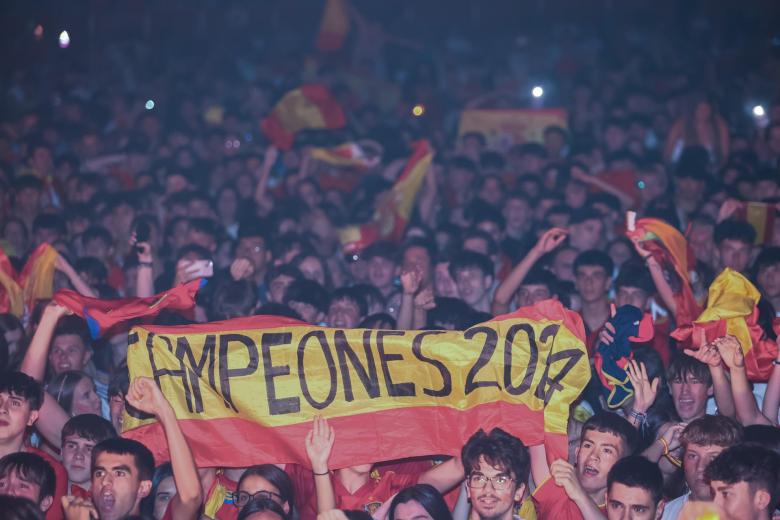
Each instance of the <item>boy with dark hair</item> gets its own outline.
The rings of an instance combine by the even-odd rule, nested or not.
[[[471,502],[473,513],[481,520],[511,520],[517,504],[522,502],[527,485],[530,469],[530,458],[528,450],[520,440],[498,428],[495,428],[488,434],[481,430],[474,434],[463,447],[461,453],[461,460],[466,477],[467,495]]]
[[[481,312],[490,312],[490,305],[492,298],[492,291],[494,279],[493,264],[487,256],[471,251],[462,251],[452,261],[449,266],[450,273],[457,286],[461,298],[474,309]]]
[[[680,354],[673,356],[667,371],[667,376],[675,410],[680,419],[687,423],[695,419],[702,417],[706,414],[707,400],[713,393],[712,376],[706,364],[689,356]]]
[[[585,327],[587,336],[586,346],[589,352],[593,352],[598,340],[598,334],[610,316],[608,293],[611,284],[614,265],[612,259],[605,252],[597,250],[591,250],[580,253],[576,258],[573,266],[575,277],[575,286],[582,302],[582,309],[581,313]]]
[[[284,303],[294,310],[308,323],[315,325],[320,324],[328,311],[329,305],[329,296],[327,291],[318,283],[312,280],[304,279],[294,281],[288,288],[285,294]]]
[[[709,484],[704,478],[705,470],[709,464],[717,455],[730,446],[741,442],[743,435],[742,427],[735,421],[723,416],[710,416],[706,415],[690,422],[681,432],[673,432],[668,435],[672,441],[663,446],[663,452],[673,452],[675,448],[674,444],[678,442],[682,448],[682,465],[685,479],[689,492],[667,503],[664,509],[662,520],[676,520],[682,509],[688,501],[712,501],[712,492]],[[643,454],[652,461],[658,459],[648,455],[648,450]],[[661,444],[658,440],[655,444]]]
[[[33,453],[17,452],[6,455],[0,459],[0,495],[6,495],[24,497],[36,503],[43,512],[47,512],[53,504],[56,485],[56,477],[52,466],[40,456]]]
[[[636,451],[639,441],[637,430],[624,418],[614,413],[602,412],[589,418],[582,427],[580,443],[575,452],[576,466],[562,459],[556,460],[548,467],[544,445],[532,446],[531,451],[533,477],[538,486],[533,496],[537,506],[537,512],[541,518],[589,518],[603,515],[608,473],[619,460],[632,454]]]
[[[714,229],[715,251],[715,266],[718,272],[727,267],[741,273],[746,273],[751,257],[756,237],[756,232],[752,225],[744,221],[728,219],[718,224]]]
[[[270,303],[283,304],[285,293],[288,288],[295,280],[299,280],[304,278],[302,274],[298,268],[288,264],[284,264],[279,266],[274,266],[267,271],[265,277],[265,285],[268,290],[268,301],[264,302],[260,299],[263,305]]]
[[[367,303],[360,292],[351,287],[342,287],[334,291],[331,296],[326,320],[329,327],[346,328],[355,328],[360,321],[366,316],[368,310]]]
[[[211,305],[209,318],[213,321],[218,321],[247,316],[251,315],[257,305],[257,297],[256,290],[248,280],[240,280],[224,279],[218,282],[213,294],[211,301]]]
[[[69,494],[82,497],[88,497],[88,492],[90,485],[90,468],[91,454],[94,446],[104,440],[116,437],[117,433],[110,422],[97,415],[91,414],[81,414],[73,417],[66,422],[62,430],[62,441],[61,452],[62,462],[68,474]]]
[[[591,207],[584,207],[575,211],[572,215],[569,222],[570,238],[570,246],[581,252],[598,249],[602,249],[606,244],[606,239],[605,226],[601,214],[595,209]]]
[[[368,281],[380,290],[386,299],[399,291],[394,284],[396,278],[399,274],[400,269],[398,263],[397,246],[385,241],[381,241],[368,246],[361,255],[368,265]]]
[[[607,520],[660,520],[664,508],[663,495],[663,477],[657,465],[640,456],[631,456],[618,461],[609,472],[607,479],[608,484],[606,501],[607,505]]]
[[[730,447],[719,454],[705,470],[705,479],[710,482],[714,495],[714,501],[724,514],[723,520],[740,520],[745,519],[770,520],[777,506],[780,493],[780,456],[774,452],[755,445],[744,444]]]

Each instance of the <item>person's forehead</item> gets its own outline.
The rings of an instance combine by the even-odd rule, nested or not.
[[[546,285],[542,284],[523,284],[520,286],[520,290],[523,290],[529,292],[545,291],[549,291],[548,287]]]
[[[355,309],[359,309],[359,305],[354,301],[350,298],[343,297],[335,300],[331,303],[331,308],[347,308],[347,307]]]
[[[108,469],[119,466],[127,466],[132,472],[136,471],[135,461],[133,455],[129,454],[121,454],[106,452],[100,452],[95,460],[95,465]]]
[[[608,444],[613,445],[619,448],[622,446],[622,437],[612,432],[596,430],[597,429],[591,429],[584,432],[582,436],[582,440],[583,442],[587,441],[596,444]]]
[[[21,400],[25,402],[26,404],[27,400],[28,399],[24,396],[15,393],[15,392],[7,390],[0,390],[0,396],[2,396],[4,400],[5,399],[12,398]]]
[[[7,469],[4,473],[0,474],[0,480],[20,480],[26,483],[38,486],[38,483],[28,477],[21,468],[17,467],[12,467]]]
[[[692,453],[708,455],[716,455],[720,453],[725,450],[725,447],[711,444],[703,445],[691,442],[688,442],[685,449],[687,453]]]
[[[59,347],[64,347],[75,346],[83,348],[85,347],[84,343],[81,337],[76,334],[61,334],[52,339],[52,346]]]
[[[90,444],[94,446],[96,443],[96,441],[84,437],[78,434],[74,434],[66,436],[62,439],[63,444],[67,442],[71,442],[81,444]]]
[[[608,491],[608,498],[611,500],[617,500],[626,505],[651,505],[652,499],[649,490],[641,487],[633,486],[629,486],[619,482],[613,482]]]
[[[486,476],[491,476],[495,475],[504,474],[508,475],[510,472],[506,466],[500,463],[492,464],[487,461],[482,454],[478,459],[476,467],[473,471],[481,473]]]
[[[588,276],[599,275],[606,276],[606,272],[602,266],[596,265],[582,265],[576,268],[576,274],[579,276]]]
[[[642,295],[646,294],[645,290],[641,288],[627,285],[622,286],[618,288],[618,293],[623,293],[631,295],[637,294],[638,295]]]
[[[751,247],[751,245],[747,243],[740,240],[732,239],[724,239],[721,245],[725,248],[738,249],[745,249]]]

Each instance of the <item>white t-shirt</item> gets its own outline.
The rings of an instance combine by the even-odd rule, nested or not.
[[[661,520],[677,520],[678,517],[682,509],[689,500],[690,498],[690,493],[687,493],[665,504],[663,514]]]

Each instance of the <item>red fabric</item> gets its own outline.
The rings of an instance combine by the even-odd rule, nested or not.
[[[80,498],[91,499],[91,495],[89,491],[76,484],[70,484],[70,490],[69,495],[76,496],[74,497]]]
[[[309,469],[297,464],[286,464],[284,470],[291,479],[295,492],[294,497],[295,507],[299,515],[299,520],[316,520],[317,515],[316,492],[313,473]]]
[[[276,106],[271,113],[261,123],[261,129],[265,136],[269,138],[274,145],[283,150],[288,150],[292,148],[297,132],[303,128],[290,128],[281,114],[287,112],[302,113],[305,118],[305,111],[316,110],[321,117],[326,129],[334,129],[343,127],[346,123],[345,116],[341,107],[324,85],[311,84],[302,86],[298,89],[308,102],[309,107],[298,106],[298,100],[289,98],[289,92]],[[318,127],[320,122],[311,121],[311,127]]]
[[[156,316],[162,309],[185,310],[194,307],[196,293],[205,281],[198,279],[151,297],[108,300],[87,297],[70,290],[60,290],[53,296],[53,300],[71,310],[76,314],[86,319],[94,337],[120,323],[136,318]]]
[[[669,320],[665,318],[662,318],[653,322],[654,336],[651,346],[659,355],[663,363],[664,367],[668,366],[670,360],[669,337],[670,330],[669,329]]]
[[[46,514],[46,520],[64,520],[64,513],[61,504],[62,497],[66,495],[68,486],[68,478],[66,470],[62,464],[49,454],[35,447],[27,446],[23,450],[40,456],[50,464],[54,470],[56,479],[55,492],[53,502]]]
[[[532,496],[536,509],[538,520],[582,520],[583,516],[576,504],[567,496],[562,486],[557,486],[552,478],[548,478],[542,485],[535,490]],[[598,506],[601,511],[606,514],[606,505],[604,504]]]
[[[399,475],[391,470],[377,478],[370,478],[368,482],[352,494],[348,491],[335,476],[331,477],[336,497],[336,509],[361,510],[372,513],[399,491],[406,487],[416,484],[419,479],[419,475]]]

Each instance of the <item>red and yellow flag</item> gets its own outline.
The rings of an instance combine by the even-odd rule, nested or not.
[[[315,46],[318,50],[329,52],[340,50],[343,46],[349,31],[349,19],[347,11],[346,0],[326,0],[326,1]]]
[[[581,317],[551,299],[461,331],[407,331],[318,328],[289,318],[261,316],[180,327],[134,326],[129,337],[128,364],[131,378],[142,376],[154,378],[173,407],[199,467],[240,467],[263,462],[308,464],[303,441],[316,414],[326,417],[337,433],[330,464],[335,468],[364,463],[435,454],[456,454],[475,431],[499,426],[529,445],[545,443],[550,460],[566,457],[568,410],[591,378]],[[124,436],[145,443],[160,461],[168,458],[161,425],[131,409],[124,418]]]
[[[643,218],[636,222],[635,230],[625,232],[629,238],[638,239],[647,250],[651,252],[656,259],[664,268],[673,270],[677,275],[679,287],[675,289],[675,298],[677,309],[675,318],[678,325],[691,323],[700,313],[700,308],[694,297],[689,278],[689,271],[694,260],[685,237],[675,228],[662,220],[651,218]]]
[[[137,318],[155,316],[165,309],[180,310],[192,309],[195,305],[195,297],[198,290],[206,284],[207,279],[197,279],[156,295],[148,297],[104,300],[84,296],[74,291],[68,290],[60,290],[53,297],[54,301],[67,308],[86,320],[93,338],[97,338],[103,333],[118,324]]]
[[[780,209],[780,204],[770,204],[762,202],[740,202],[734,214],[736,218],[747,221],[756,231],[756,239],[755,243],[758,245],[771,242],[773,236],[777,214]]]
[[[285,94],[272,111],[261,123],[261,129],[275,146],[283,150],[291,149],[297,132],[306,129],[334,129],[343,127],[346,123],[345,117],[341,107],[325,86],[317,84],[304,85]]]
[[[345,253],[350,254],[361,250],[377,240],[400,241],[411,214],[416,197],[427,173],[434,156],[434,152],[427,140],[419,140],[412,144],[413,152],[404,169],[391,190],[387,191],[378,198],[373,219],[368,224],[350,226],[343,228],[339,231],[340,239]]]
[[[20,318],[26,311],[31,312],[37,300],[51,298],[53,291],[53,285],[55,269],[55,263],[59,255],[57,251],[47,243],[43,243],[33,251],[24,266],[21,274],[17,274],[6,255],[0,250],[0,284],[3,290],[0,296],[0,311],[13,313]]]
[[[773,367],[772,360],[777,358],[777,342],[768,339],[758,321],[758,312],[757,305],[761,296],[757,288],[746,278],[736,271],[726,268],[713,282],[709,288],[707,306],[693,323],[679,327],[672,334],[680,340],[690,340],[693,348],[698,349],[706,343],[727,335],[735,336],[741,344],[745,358],[745,367],[749,379],[753,381],[766,381],[772,373]]]
[[[351,168],[363,171],[367,170],[379,164],[379,157],[373,157],[369,156],[360,144],[353,142],[348,142],[331,148],[313,148],[310,153],[312,158],[319,160],[337,167]]]

